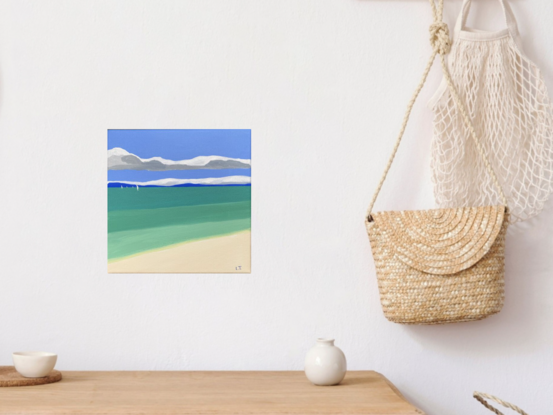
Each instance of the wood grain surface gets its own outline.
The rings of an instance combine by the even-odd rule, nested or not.
[[[0,387],[32,386],[48,384],[60,381],[62,377],[61,373],[57,370],[53,370],[48,376],[40,378],[28,378],[24,377],[17,372],[13,366],[0,366]],[[1,400],[0,403],[1,406]]]
[[[405,400],[393,385],[378,373],[369,371],[349,372],[341,385],[326,387],[315,386],[308,382],[303,372],[64,372],[63,382],[30,388],[6,388],[0,391],[0,414],[29,414],[60,415],[64,414],[89,415],[95,414],[190,415],[195,414],[224,415],[228,414],[271,415],[283,414],[292,415],[313,414],[323,415],[346,414],[367,415],[419,415],[423,413]]]

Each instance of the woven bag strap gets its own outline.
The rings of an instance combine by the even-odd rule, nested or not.
[[[502,415],[504,414],[489,404],[485,399],[491,400],[517,412],[522,415],[528,415],[527,413],[518,407],[502,400],[494,396],[486,394],[479,392],[474,392],[473,397],[479,401],[483,405],[490,410],[498,415]]]
[[[453,83],[446,61],[445,57],[449,52],[451,48],[451,43],[448,26],[442,21],[443,9],[443,0],[437,0],[437,5],[435,0],[429,0],[433,15],[434,21],[429,28],[430,32],[430,41],[433,51],[423,73],[422,78],[408,104],[396,142],[383,174],[367,210],[366,217],[369,221],[372,221],[371,212],[392,164],[403,136],[413,107],[416,100],[426,81],[429,72],[433,64],[435,58],[439,53],[442,68],[445,79],[453,97],[456,105],[461,113],[464,122],[469,131],[472,138],[490,176],[500,195],[503,205],[507,206],[507,201],[504,192],[477,136],[473,125],[465,107]]]

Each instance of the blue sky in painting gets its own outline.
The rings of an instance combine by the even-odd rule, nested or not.
[[[159,157],[171,160],[180,160],[191,159],[198,156],[221,156],[233,158],[251,159],[251,130],[167,130],[108,130],[108,150],[119,147],[142,158]],[[186,179],[216,178],[230,176],[251,176],[251,169],[200,169],[196,170],[176,170],[158,171],[136,170],[108,170],[108,181],[132,181],[143,182],[167,178]]]
[[[157,156],[172,160],[180,160],[189,159],[199,156],[209,156],[214,155],[235,158],[251,159],[251,130],[170,130],[108,130],[108,150],[117,147],[122,148],[142,158],[148,158]]]

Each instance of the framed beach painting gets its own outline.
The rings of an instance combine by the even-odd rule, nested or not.
[[[251,130],[108,130],[108,273],[250,273],[251,264]]]

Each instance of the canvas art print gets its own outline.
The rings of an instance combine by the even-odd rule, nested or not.
[[[249,273],[251,260],[251,130],[108,130],[108,273]]]

